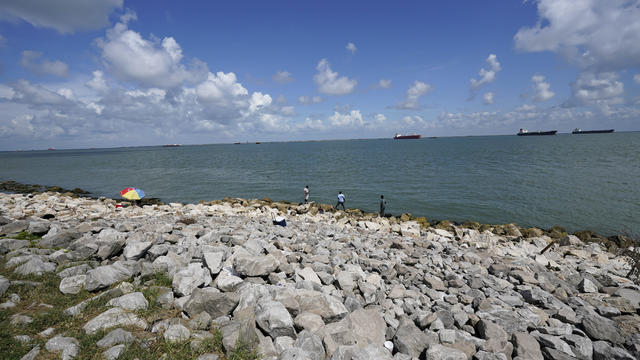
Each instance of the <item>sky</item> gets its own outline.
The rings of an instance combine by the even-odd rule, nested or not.
[[[575,128],[640,131],[640,0],[350,1],[237,1],[1,0],[0,5],[0,150],[141,146],[176,143],[193,144],[369,138],[390,138],[396,133],[417,133],[427,136],[457,136],[515,134],[520,128],[569,132]]]

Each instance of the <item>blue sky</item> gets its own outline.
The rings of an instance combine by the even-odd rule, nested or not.
[[[614,128],[619,131],[640,129],[640,1],[617,0],[459,1],[435,2],[417,1],[385,2],[360,1],[315,3],[295,1],[261,2],[255,1],[173,1],[74,0],[4,0],[0,6],[0,150],[129,146],[175,143],[190,144],[248,141],[309,140],[390,137],[397,132],[439,136],[513,134],[521,128],[567,132],[575,128]]]

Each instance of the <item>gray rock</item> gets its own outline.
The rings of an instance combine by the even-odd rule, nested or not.
[[[570,356],[575,357],[575,355],[568,344],[564,341],[560,337],[546,334],[540,334],[535,332],[531,334],[538,340],[538,341],[542,346],[548,348],[557,350],[562,352]]]
[[[47,341],[45,346],[46,350],[53,352],[61,351],[61,358],[64,360],[72,359],[76,357],[78,353],[79,347],[79,343],[77,339],[70,337],[57,336]]]
[[[256,321],[260,328],[274,339],[280,336],[286,336],[295,337],[295,331],[293,321],[289,313],[284,306],[280,302],[264,299],[258,302],[256,309]]]
[[[575,360],[576,358],[567,354],[564,352],[551,348],[547,347],[543,347],[542,349],[543,355],[545,360]]]
[[[128,344],[134,341],[133,335],[129,332],[120,328],[116,328],[118,329],[113,330],[106,335],[100,340],[95,344],[102,348],[106,348],[111,347],[118,344]]]
[[[189,339],[191,335],[190,331],[184,326],[179,324],[175,324],[169,326],[164,333],[163,336],[166,341],[174,343],[177,342],[183,342]]]
[[[222,262],[224,258],[224,252],[203,252],[203,261],[205,265],[210,271],[213,276],[221,272],[220,271],[222,266]]]
[[[582,323],[584,330],[589,337],[596,340],[605,340],[615,344],[620,344],[624,342],[624,339],[618,330],[617,326],[613,321],[593,313],[588,313],[583,316]]]
[[[55,271],[56,265],[51,262],[47,262],[43,261],[41,257],[35,256],[29,260],[25,263],[17,267],[13,272],[23,275],[27,275],[31,274],[40,275],[47,272],[51,272]]]
[[[85,289],[89,291],[94,291],[102,289],[120,281],[130,278],[134,274],[126,267],[119,262],[110,265],[100,266],[87,272],[87,276],[85,284]]]
[[[194,290],[189,299],[184,305],[184,311],[190,316],[194,316],[205,310],[214,319],[231,313],[238,304],[239,300],[239,296],[235,293],[222,293],[217,289],[209,287],[210,288],[198,288]]]
[[[132,311],[137,310],[147,309],[149,303],[141,292],[136,292],[132,293],[126,294],[117,298],[112,299],[106,304],[109,306],[113,306]]]
[[[34,221],[30,221],[29,224],[28,229],[29,233],[36,235],[41,236],[45,234],[49,231],[51,224],[49,221],[43,220],[38,220]]]
[[[189,323],[189,327],[192,329],[199,330],[208,330],[212,319],[210,315],[206,312],[203,311],[191,319]]]
[[[100,259],[105,260],[118,255],[122,250],[125,244],[125,238],[118,240],[101,245],[98,249],[97,255]]]
[[[310,290],[297,289],[295,299],[298,304],[300,312],[310,312],[321,316],[325,322],[331,322],[339,320],[347,315],[348,311],[341,301],[332,296],[319,292]]]
[[[215,282],[215,286],[219,289],[225,292],[236,291],[238,288],[244,281],[241,277],[237,276],[226,270],[221,270],[216,278]]]
[[[0,296],[1,298],[10,285],[10,281],[5,277],[0,275]]]
[[[148,249],[152,246],[153,242],[151,241],[133,241],[127,243],[123,251],[123,256],[128,260],[137,260],[144,256]]]
[[[294,339],[288,336],[279,336],[281,337],[277,337],[274,341],[274,346],[276,353],[280,353],[289,348],[293,347],[295,343]]]
[[[521,360],[539,360],[543,358],[538,341],[534,337],[527,333],[521,332],[517,332],[513,334],[511,339],[514,346],[514,354]]]
[[[0,255],[5,254],[11,251],[28,247],[30,245],[30,241],[26,240],[12,239],[0,239]]]
[[[23,231],[28,229],[29,223],[28,221],[22,220],[18,220],[5,224],[7,225],[0,226],[0,235],[18,234],[19,233]]]
[[[397,331],[393,339],[394,347],[400,352],[416,358],[420,357],[424,350],[431,345],[435,345],[429,337],[424,333],[407,317],[402,317]]]
[[[596,285],[591,281],[587,278],[586,277],[582,279],[582,280],[578,285],[578,289],[583,293],[597,293],[598,289]]]
[[[71,276],[63,278],[60,282],[59,287],[60,292],[64,294],[76,294],[80,292],[80,291],[84,289],[87,276],[85,275],[74,275],[76,276]]]
[[[563,335],[562,339],[568,343],[576,358],[583,360],[588,360],[592,359],[593,355],[593,347],[592,342],[589,338],[581,336],[574,334]]]
[[[211,353],[207,353],[209,354],[203,354],[199,356],[196,360],[219,360],[219,356],[215,354]]]
[[[294,319],[294,324],[296,328],[301,331],[305,329],[315,333],[318,330],[324,326],[325,324],[320,316],[316,314],[308,312],[304,312],[297,315]]]
[[[501,353],[492,353],[484,351],[480,351],[476,353],[475,353],[473,357],[474,360],[508,360],[508,358],[505,354]]]
[[[11,316],[10,324],[13,326],[23,326],[33,322],[33,318],[29,316],[25,315],[17,314],[15,314]]]
[[[249,307],[236,312],[233,319],[221,327],[223,348],[228,352],[232,351],[240,342],[249,347],[257,346],[260,342],[258,335],[259,332],[256,328],[256,320],[254,311],[252,307]]]
[[[202,285],[208,286],[212,282],[211,276],[209,271],[204,269],[199,263],[190,263],[187,268],[176,272],[173,278],[172,286],[175,293],[180,296],[188,296],[197,288]]]
[[[629,288],[620,288],[613,294],[616,296],[621,297],[625,299],[630,302],[633,307],[637,310],[640,306],[640,291]]]
[[[119,344],[121,345],[116,345],[103,352],[103,355],[106,360],[115,360],[119,358],[121,356],[125,349],[125,345],[123,344]]]
[[[58,275],[61,279],[72,276],[82,275],[86,275],[86,274],[91,268],[92,267],[87,264],[83,264],[79,265],[67,268],[59,272]]]
[[[383,347],[370,344],[364,348],[356,350],[352,356],[351,360],[392,360],[393,358],[390,353],[387,349]]]
[[[325,359],[325,350],[322,341],[320,337],[307,330],[304,330],[298,334],[294,347],[303,349],[309,356],[313,360],[321,360]]]
[[[452,360],[467,360],[467,355],[463,352],[459,350],[438,344],[430,345],[426,352],[425,357],[426,360],[439,360],[443,359]]]
[[[68,248],[71,243],[82,236],[82,233],[73,229],[71,230],[63,230],[54,234],[50,235],[51,231],[42,237],[39,243],[42,247],[49,248]]]
[[[312,360],[312,358],[303,349],[295,347],[290,348],[285,350],[279,355],[278,360]]]
[[[633,360],[636,358],[625,350],[621,348],[617,347],[613,347],[604,341],[594,341],[593,344],[593,360]]]
[[[481,347],[482,350],[489,352],[503,353],[508,357],[510,357],[513,350],[513,345],[508,340],[508,334],[498,325],[492,322],[484,320],[480,320],[475,327],[477,334],[483,339],[487,340]]]
[[[264,256],[255,256],[243,255],[235,257],[234,262],[234,269],[240,274],[246,276],[266,276],[273,272],[278,268],[279,264],[278,260],[272,255],[271,254]]]
[[[137,317],[135,314],[127,312],[124,310],[118,307],[107,310],[85,324],[83,328],[87,334],[93,334],[100,330],[106,329],[119,326],[134,326],[145,330],[148,324],[143,320]]]
[[[35,360],[38,356],[40,352],[40,346],[36,346],[32,349],[19,360]]]

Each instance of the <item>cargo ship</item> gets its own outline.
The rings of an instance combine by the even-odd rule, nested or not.
[[[572,134],[587,134],[606,133],[613,133],[614,131],[614,129],[599,130],[582,130],[578,128],[577,128],[572,131]]]
[[[422,135],[418,134],[405,135],[397,134],[393,137],[394,140],[403,139],[421,139]]]
[[[535,136],[552,135],[556,135],[557,131],[558,130],[544,131],[531,131],[531,132],[525,129],[520,129],[520,131],[516,134],[519,136]]]

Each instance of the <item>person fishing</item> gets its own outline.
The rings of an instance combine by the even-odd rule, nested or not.
[[[386,200],[384,199],[384,195],[381,195],[380,198],[380,211],[379,213],[380,217],[384,217],[385,215],[386,204]]]
[[[335,209],[338,209],[338,205],[339,207],[341,205],[343,208],[343,210],[346,210],[345,205],[345,197],[344,195],[340,190],[339,193],[337,197],[338,202],[337,203],[335,207]]]
[[[310,192],[309,187],[307,184],[304,189],[304,202],[305,204],[308,203],[309,197]]]

